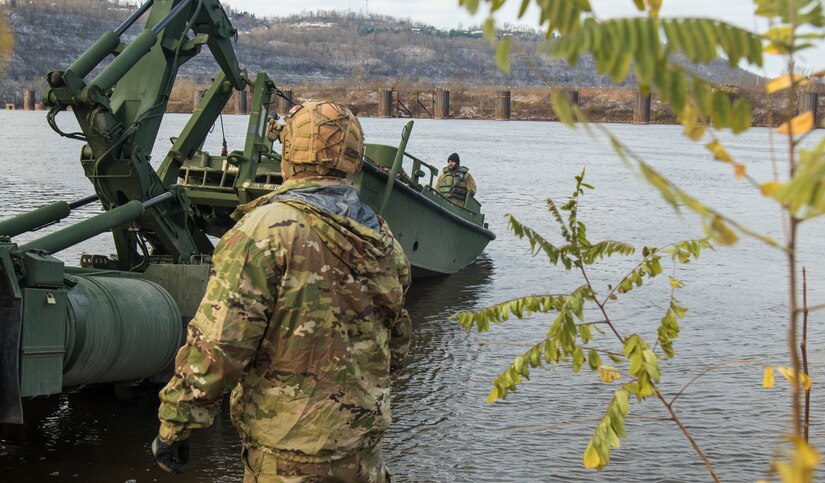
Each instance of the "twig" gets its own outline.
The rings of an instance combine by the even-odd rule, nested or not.
[[[599,417],[600,418],[585,418],[566,421],[545,425],[534,425],[522,427],[506,428],[502,428],[502,431],[519,432],[528,432],[557,429],[571,426],[596,423],[598,423],[603,419]],[[649,421],[672,421],[672,418],[668,417],[662,417],[640,416],[628,415],[624,420]]]
[[[702,460],[716,483],[720,483],[720,480],[716,474],[713,467],[707,457],[702,451],[688,430],[679,419],[669,403],[664,398],[658,388],[655,388],[656,395],[665,406],[670,414],[672,419],[679,427],[695,451]]]
[[[803,368],[804,373],[810,377],[808,370],[807,345],[807,323],[808,319],[807,300],[807,285],[806,268],[802,267],[803,281],[803,319],[802,338],[800,346]],[[805,441],[808,442],[809,438],[810,406],[810,387],[804,391],[805,393],[803,432]]]
[[[825,304],[821,304],[810,307],[807,307],[803,309],[804,313],[814,312],[817,311],[825,309]]]
[[[723,362],[710,367],[697,374],[693,379],[683,386],[675,396],[671,400],[669,404],[673,405],[686,389],[698,380],[709,373],[726,366],[748,364],[766,364],[766,361],[752,360],[733,360]]]

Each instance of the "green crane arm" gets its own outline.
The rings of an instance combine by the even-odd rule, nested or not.
[[[232,44],[236,31],[218,0],[148,0],[118,28],[105,34],[66,70],[50,72],[47,77],[48,87],[43,100],[51,109],[49,115],[50,124],[58,131],[54,118],[57,113],[71,108],[83,132],[72,136],[87,141],[81,152],[81,163],[104,207],[109,210],[134,200],[143,201],[171,191],[173,199],[148,209],[131,225],[113,230],[120,270],[134,270],[144,268],[147,260],[146,245],[151,245],[153,255],[165,256],[179,263],[187,263],[195,257],[212,252],[212,244],[196,223],[191,205],[183,189],[173,185],[175,170],[167,171],[162,178],[150,164],[150,157],[179,67],[199,53],[203,45],[207,46],[221,68],[221,86],[207,116],[203,117],[196,133],[190,133],[202,144],[205,134],[231,96],[233,89],[244,90],[247,84],[246,75],[239,65]],[[123,42],[121,36],[136,20],[148,13],[145,29],[131,42]],[[91,79],[86,79],[110,55],[116,56]]]

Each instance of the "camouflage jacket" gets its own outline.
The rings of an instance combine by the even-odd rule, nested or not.
[[[378,442],[390,423],[390,371],[400,367],[409,345],[411,322],[403,307],[405,291],[410,282],[410,268],[402,249],[382,219],[377,232],[347,217],[332,214],[312,204],[294,199],[272,199],[291,190],[322,185],[339,185],[347,181],[315,177],[307,181],[285,183],[281,189],[240,208],[243,218],[221,238],[213,256],[213,270],[204,299],[189,326],[187,340],[176,356],[174,376],[160,394],[161,438],[170,441],[185,438],[190,429],[210,426],[224,394],[231,389],[231,414],[244,442],[293,461],[318,462],[336,459]]]

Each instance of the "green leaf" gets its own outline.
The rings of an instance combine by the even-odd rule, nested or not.
[[[601,470],[609,463],[611,449],[620,447],[619,437],[624,437],[624,422],[629,412],[629,396],[626,385],[621,389],[615,392],[613,398],[609,404],[604,416],[598,425],[583,455],[583,463],[586,468]]]
[[[573,353],[573,369],[574,373],[578,373],[585,361],[585,357],[584,353],[581,348],[577,347]]]
[[[739,134],[749,129],[752,124],[751,104],[744,98],[737,98],[734,103],[731,122],[732,124],[732,129],[735,134]]]
[[[488,17],[482,25],[482,31],[484,36],[488,41],[493,42],[496,40],[496,33],[495,22],[493,17]],[[502,67],[499,65],[500,69]]]
[[[711,116],[713,124],[718,128],[724,128],[731,125],[730,119],[731,117],[731,101],[727,93],[717,90],[712,94],[712,109]]]
[[[524,15],[529,5],[530,1],[531,0],[522,0],[522,2],[519,11],[518,18],[521,19]]]
[[[561,122],[570,127],[574,127],[575,123],[571,114],[568,100],[562,91],[558,90],[554,90],[552,94],[552,106],[554,112]]]
[[[479,0],[459,0],[459,4],[464,7],[474,16],[478,10],[479,6]]]
[[[601,365],[601,360],[599,354],[594,350],[590,350],[588,354],[588,362],[590,369],[596,371]]]
[[[504,38],[499,44],[496,53],[496,61],[497,65],[502,72],[506,74],[510,74],[510,59],[509,42],[509,38]]]

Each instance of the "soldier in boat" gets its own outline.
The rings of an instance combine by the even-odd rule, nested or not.
[[[468,193],[475,195],[476,191],[476,185],[474,179],[469,173],[467,168],[460,165],[460,158],[457,153],[453,153],[448,157],[447,166],[443,168],[442,172],[436,182],[436,190],[446,197],[455,204],[462,206],[465,204]]]

